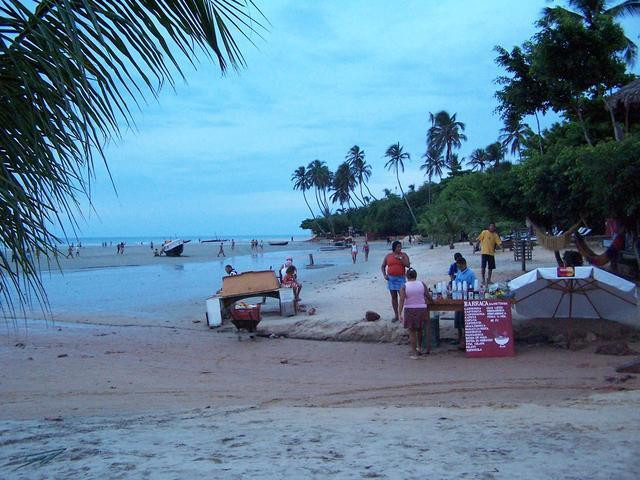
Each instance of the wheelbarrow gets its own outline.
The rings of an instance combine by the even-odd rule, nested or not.
[[[239,341],[242,341],[242,330],[246,331],[251,339],[255,339],[255,333],[258,325],[261,319],[260,304],[255,305],[237,304],[231,307],[230,311],[233,325],[236,327]]]

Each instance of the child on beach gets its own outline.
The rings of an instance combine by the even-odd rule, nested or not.
[[[300,301],[299,295],[302,287],[302,285],[297,282],[297,271],[295,266],[291,265],[286,269],[286,272],[282,280],[282,286],[293,289],[294,296],[294,300],[296,303]]]
[[[368,243],[366,239],[363,246],[364,258],[366,263],[368,260],[368,259],[370,248]]]
[[[354,264],[356,263],[356,259],[358,252],[358,247],[356,242],[354,242],[352,243],[351,252],[352,260]]]
[[[426,351],[421,350],[423,331],[429,337],[429,312],[427,304],[431,301],[427,286],[421,281],[417,281],[417,272],[412,268],[408,268],[406,275],[406,282],[400,291],[399,309],[400,315],[400,319],[403,320],[404,327],[409,330],[409,334],[411,350],[410,353],[412,359],[417,359],[421,354],[430,354],[430,339],[426,338]]]
[[[224,243],[220,242],[219,251],[217,255],[218,258],[221,254],[224,257],[226,257],[224,250],[223,244]]]

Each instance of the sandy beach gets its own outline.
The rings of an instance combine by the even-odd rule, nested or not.
[[[134,280],[123,279],[123,299],[108,308],[89,298],[74,302],[52,298],[52,319],[33,313],[28,320],[9,320],[2,332],[0,386],[0,477],[5,478],[184,478],[214,475],[219,478],[301,478],[417,478],[429,473],[439,478],[635,478],[638,467],[639,377],[615,372],[617,366],[636,357],[594,354],[598,346],[624,339],[632,350],[640,351],[638,331],[615,324],[586,323],[580,335],[590,331],[595,338],[573,351],[543,340],[563,333],[564,325],[515,318],[516,356],[512,358],[468,359],[447,340],[454,337],[450,316],[441,318],[442,345],[429,356],[416,361],[409,359],[404,328],[390,322],[393,313],[379,266],[387,244],[375,242],[368,262],[351,263],[349,251],[319,252],[316,243],[298,242],[281,249],[266,249],[261,260],[242,245],[225,263],[260,266],[291,252],[301,272],[303,305],[317,311],[282,319],[268,302],[258,340],[238,342],[232,328],[208,329],[204,320],[204,297],[215,290],[219,278],[192,294],[188,287],[219,267],[216,246],[201,243],[190,246],[184,258],[156,258],[146,246],[130,247],[122,257],[99,247],[84,247],[79,258],[61,260],[65,275],[55,281],[54,292],[85,293],[78,284],[110,285],[118,275],[138,273],[142,284],[177,272],[186,287],[173,297],[159,293],[149,300],[131,301],[125,291],[137,292]],[[447,246],[432,249],[419,245],[406,249],[421,280],[431,283],[444,279],[453,253]],[[506,280],[521,274],[509,251],[498,253],[495,280]],[[553,265],[553,255],[537,247],[528,268]],[[470,266],[479,273],[479,258],[466,243],[455,248],[468,258]],[[378,311],[383,317],[375,323],[362,321],[366,310]],[[317,263],[331,265],[325,268],[305,269],[309,252]],[[164,286],[154,284],[148,288],[160,292]]]

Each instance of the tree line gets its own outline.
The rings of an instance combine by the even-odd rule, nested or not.
[[[302,221],[302,226],[320,234],[341,232],[349,228],[385,235],[421,233],[442,241],[452,241],[477,230],[491,220],[504,230],[523,225],[526,216],[546,227],[571,225],[581,218],[598,230],[608,216],[620,218],[637,232],[640,215],[640,131],[640,105],[626,102],[610,105],[609,99],[615,91],[637,78],[627,70],[637,59],[637,46],[625,34],[618,21],[621,17],[640,14],[640,2],[624,1],[608,8],[606,1],[571,0],[568,9],[560,6],[546,7],[536,22],[537,33],[520,45],[508,49],[497,45],[495,62],[504,72],[496,78],[496,112],[504,122],[496,141],[485,147],[473,149],[468,158],[460,158],[457,152],[466,140],[464,123],[446,111],[430,114],[422,168],[426,178],[418,187],[411,184],[406,192],[398,177],[410,156],[398,142],[387,149],[385,167],[395,172],[400,196],[385,188],[383,199],[376,200],[369,194],[356,204],[353,189],[369,182],[372,171],[368,164],[366,176],[359,176],[349,155],[333,176],[327,167],[326,181],[322,187],[328,190],[341,208],[332,213],[329,203],[324,203],[320,216]],[[560,114],[561,120],[545,130],[540,129],[539,116],[550,111]],[[306,181],[307,190],[319,188],[311,174]],[[533,119],[535,130],[525,122]],[[304,176],[304,166],[295,171]]]

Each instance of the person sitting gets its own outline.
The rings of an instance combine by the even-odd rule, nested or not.
[[[293,266],[293,259],[291,256],[287,256],[284,263],[280,268],[278,272],[278,274],[280,282],[282,282],[287,270],[290,266]]]
[[[233,276],[238,275],[238,273],[231,265],[227,264],[225,267],[225,272],[226,272],[228,276]]]
[[[293,289],[294,296],[294,300],[296,303],[301,300],[299,295],[301,290],[302,286],[297,280],[297,271],[295,266],[292,265],[287,268],[284,276],[281,283],[282,287],[291,288]]]
[[[462,256],[456,261],[458,270],[454,280],[457,283],[461,283],[465,282],[470,286],[474,285],[476,278],[474,273],[471,269],[467,267],[467,260]],[[465,324],[464,319],[464,311],[455,311],[454,326],[458,331],[458,341],[460,345],[459,349],[464,350],[465,348],[464,333]]]
[[[449,277],[452,282],[455,280],[455,276],[458,271],[457,262],[461,257],[462,259],[462,254],[458,252],[454,254],[454,262],[450,265],[448,273]]]

